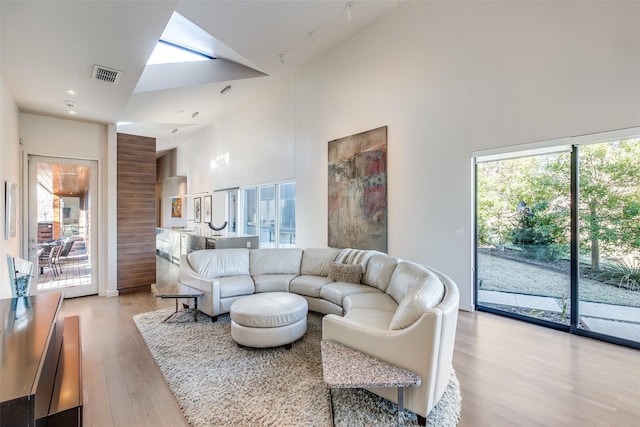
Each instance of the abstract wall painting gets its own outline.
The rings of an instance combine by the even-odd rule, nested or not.
[[[387,126],[331,141],[328,144],[328,243],[330,247],[343,248],[372,249],[387,253]]]

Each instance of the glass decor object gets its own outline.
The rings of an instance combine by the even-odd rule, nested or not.
[[[7,255],[7,259],[9,275],[11,286],[12,297],[22,297],[29,296],[30,287],[33,269],[33,263],[29,261],[11,256],[12,255]]]

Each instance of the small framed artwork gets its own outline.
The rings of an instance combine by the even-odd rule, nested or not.
[[[194,199],[194,222],[199,223],[203,222],[202,221],[201,202],[201,197],[197,197],[195,198]]]
[[[204,222],[207,223],[211,223],[212,221],[212,196],[210,195],[208,196],[204,196]]]
[[[174,218],[182,218],[182,198],[180,197],[174,197],[172,198],[171,199],[171,217]]]

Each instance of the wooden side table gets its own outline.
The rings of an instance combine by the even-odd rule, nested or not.
[[[185,298],[193,298],[194,302],[194,322],[197,322],[198,314],[198,298],[205,294],[201,291],[190,287],[182,283],[174,283],[174,284],[158,286],[155,296],[164,299],[171,298],[175,298],[175,312],[163,320],[166,321],[178,313],[178,300]]]
[[[421,377],[412,372],[408,371],[332,340],[321,340],[321,348],[324,380],[330,388],[330,399],[332,418],[332,426],[334,418],[331,389],[336,388],[396,387],[398,391],[398,426],[404,426],[404,388],[419,386],[421,382]]]

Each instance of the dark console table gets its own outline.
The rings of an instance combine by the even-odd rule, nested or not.
[[[80,329],[78,316],[59,318],[58,314],[63,300],[61,292],[50,294],[0,300],[0,426],[29,426],[46,427],[61,426],[82,426],[82,390]]]

